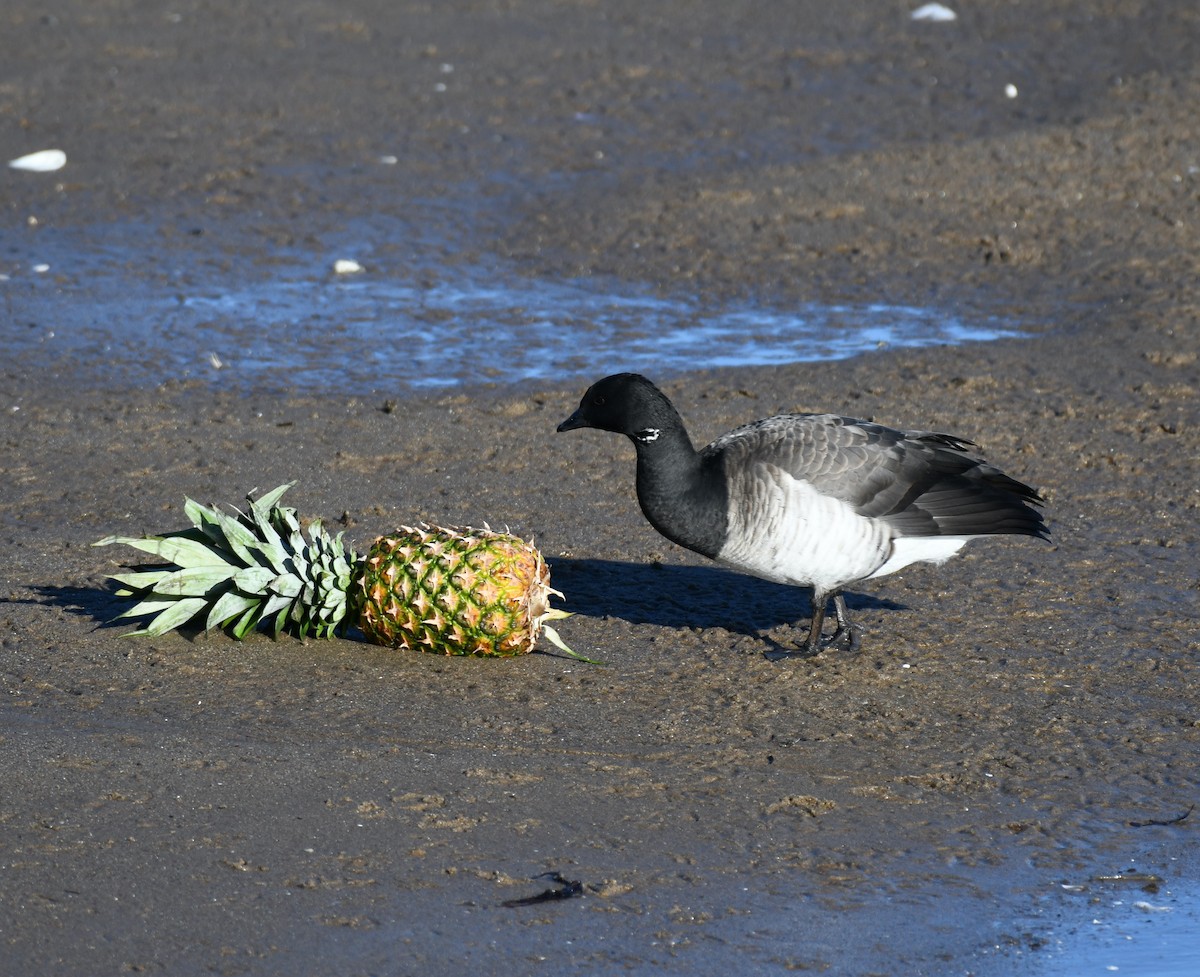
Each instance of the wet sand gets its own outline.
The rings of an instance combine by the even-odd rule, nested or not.
[[[905,6],[796,4],[732,15],[725,4],[518,3],[499,5],[186,5],[170,15],[72,2],[0,15],[0,134],[8,156],[61,144],[72,160],[57,176],[2,172],[4,243],[55,228],[149,221],[168,257],[202,234],[233,264],[304,244],[364,216],[391,212],[414,236],[396,244],[453,263],[496,254],[528,276],[602,275],[719,297],[918,303],[1002,316],[1031,335],[982,345],[879,353],[842,362],[660,376],[699,441],[776,410],[828,410],[966,436],[1009,473],[1042,489],[1055,542],[985,540],[943,568],[910,569],[850,594],[865,649],[775,662],[764,653],[794,639],[809,610],[804,595],[722,571],[657,538],[636,509],[630,446],[595,432],[554,435],[582,386],[493,382],[505,351],[480,343],[480,386],[430,398],[387,388],[241,396],[197,382],[115,390],[91,363],[3,364],[0,533],[4,581],[0,944],[13,972],[314,973],[636,973],[1037,974],[1058,965],[1058,937],[1131,888],[1104,877],[1137,870],[1163,879],[1149,900],[1197,878],[1194,814],[1200,760],[1197,557],[1200,280],[1200,74],[1187,55],[1200,24],[1192,4],[1016,4],[968,12],[954,25],[912,25]],[[292,505],[343,526],[361,544],[401,521],[485,522],[536,537],[575,616],[559,630],[601,668],[542,654],[500,663],[403,655],[351,641],[231,640],[221,634],[125,640],[103,580],[116,553],[87,546],[102,535],[180,528],[183,496],[226,502],[294,478]],[[501,903],[550,888],[549,871],[583,883],[582,898],[515,909]],[[27,328],[16,278],[3,288],[7,331]]]

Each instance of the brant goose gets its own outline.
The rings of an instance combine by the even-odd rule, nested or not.
[[[973,442],[946,434],[895,430],[878,424],[831,414],[784,414],[737,427],[697,453],[675,408],[663,393],[641,374],[621,373],[599,380],[586,391],[578,409],[557,427],[559,432],[592,427],[630,437],[637,454],[636,490],[643,513],[655,529],[670,540],[728,566],[776,582],[813,588],[812,623],[803,652],[810,655],[839,642],[856,651],[860,637],[848,618],[843,589],[858,582],[894,572],[914,562],[942,563],[973,538],[1007,533],[1050,539],[1041,514],[1031,506],[1043,503],[1037,492],[968,452]],[[838,621],[835,633],[823,641],[823,623],[830,598]]]

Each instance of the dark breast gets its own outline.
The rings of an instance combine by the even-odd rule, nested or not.
[[[699,468],[682,471],[666,467],[659,467],[639,457],[637,480],[637,496],[644,515],[659,533],[676,543],[709,558],[715,558],[725,543],[729,501],[728,484],[724,474],[722,457],[699,457]]]

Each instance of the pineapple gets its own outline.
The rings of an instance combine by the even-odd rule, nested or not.
[[[462,650],[458,654],[513,655],[531,652],[537,637],[536,623],[556,614],[549,607],[549,595],[563,596],[549,586],[549,571],[538,549],[515,537],[485,529],[450,530],[438,527],[416,528],[402,526],[393,534],[379,538],[363,562],[363,572],[358,582],[362,597],[359,624],[368,639],[378,644],[426,650],[447,646]]]
[[[550,586],[548,566],[535,546],[509,534],[484,528],[404,527],[377,540],[364,558],[345,544],[342,533],[331,537],[316,520],[303,531],[295,510],[278,504],[291,482],[259,497],[248,496],[249,512],[233,515],[187,500],[184,508],[193,528],[150,538],[108,536],[93,545],[124,544],[165,559],[170,563],[113,575],[119,596],[138,601],[119,618],[151,617],[151,621],[131,635],[159,635],[194,620],[202,620],[205,629],[222,628],[238,639],[260,626],[275,634],[329,637],[356,623],[370,642],[449,655],[510,656],[532,652],[542,631],[559,648],[577,658],[546,621],[568,617],[566,612],[550,608],[550,597],[563,595]]]

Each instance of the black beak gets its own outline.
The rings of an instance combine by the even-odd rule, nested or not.
[[[589,422],[581,416],[581,409],[577,409],[576,411],[560,424],[557,426],[557,432],[563,432],[592,426]]]

